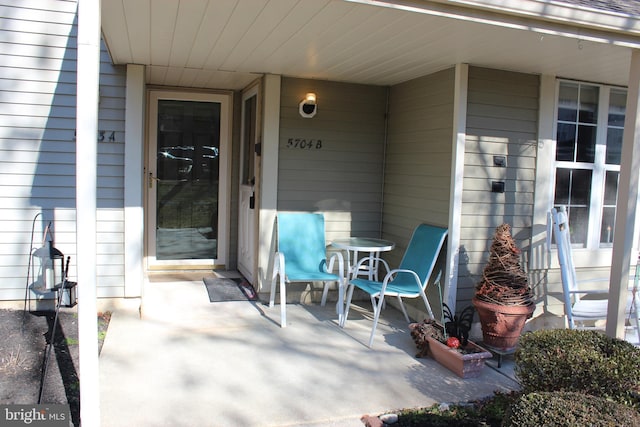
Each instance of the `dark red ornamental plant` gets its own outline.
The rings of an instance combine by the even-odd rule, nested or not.
[[[511,226],[505,223],[496,228],[493,241],[490,250],[490,258],[483,271],[482,279],[476,287],[475,298],[490,303],[509,306],[516,305],[529,306],[533,304],[533,294],[529,284],[528,278],[520,263],[520,250],[516,245],[511,234]]]
[[[472,303],[478,313],[483,334],[483,341],[485,345],[495,349],[507,350],[514,349],[527,319],[531,317],[535,308],[534,299],[527,275],[520,263],[520,251],[516,245],[511,234],[511,228],[509,224],[502,224],[496,228],[490,251],[489,259],[483,271],[481,282],[476,285],[475,294]]]

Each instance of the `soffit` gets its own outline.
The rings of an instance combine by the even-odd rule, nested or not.
[[[429,2],[420,2],[420,7],[391,8],[370,4],[337,0],[102,0],[102,32],[113,61],[117,64],[143,64],[147,66],[147,82],[151,84],[200,88],[240,89],[262,74],[268,73],[299,77],[380,85],[393,85],[441,70],[458,63],[622,85],[627,85],[630,60],[630,47],[636,41],[630,35],[617,45],[613,35],[598,29],[573,28],[564,24],[542,24],[520,17],[502,18],[493,11],[487,13],[438,1],[427,7]]]

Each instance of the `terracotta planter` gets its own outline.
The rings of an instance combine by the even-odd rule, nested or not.
[[[478,314],[482,329],[484,344],[489,347],[504,351],[510,350],[516,347],[523,328],[527,319],[531,316],[535,308],[534,304],[526,306],[517,305],[515,306],[507,306],[489,303],[478,299],[474,297],[472,302]]]
[[[461,378],[473,378],[479,376],[485,364],[485,359],[491,358],[493,354],[469,340],[465,349],[473,351],[469,353],[464,354],[454,349],[448,347],[439,341],[431,337],[427,337],[429,345],[429,353],[432,358],[445,367],[453,372]]]

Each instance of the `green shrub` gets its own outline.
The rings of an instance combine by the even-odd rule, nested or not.
[[[506,427],[528,427],[551,426],[561,427],[588,426],[596,427],[613,426],[640,426],[640,413],[631,408],[604,398],[573,392],[541,392],[524,395],[508,408],[503,424]]]
[[[451,426],[462,427],[501,427],[508,406],[520,396],[520,392],[495,392],[493,396],[471,402],[443,406],[436,404],[426,408],[406,409],[398,412],[398,423],[392,427],[447,427]]]
[[[558,391],[579,392],[611,399],[636,408],[640,408],[640,349],[625,341],[608,337],[598,331],[561,329],[563,330],[541,330],[525,334],[521,338],[519,348],[515,355],[516,374],[521,383],[524,393],[543,391]]]

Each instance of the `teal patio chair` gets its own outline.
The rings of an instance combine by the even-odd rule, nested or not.
[[[401,298],[414,298],[421,297],[430,317],[434,317],[431,307],[425,294],[425,290],[428,284],[447,235],[447,229],[422,223],[415,230],[403,257],[399,267],[388,272],[382,282],[378,281],[356,278],[350,280],[345,311],[343,318],[343,326],[347,318],[354,289],[356,287],[370,295],[374,314],[373,324],[368,347],[372,346],[378,321],[384,302],[384,296],[396,296],[406,321],[411,323]],[[365,257],[361,262],[367,262]],[[358,265],[354,271],[358,271]],[[439,280],[439,274],[435,281]]]
[[[330,282],[338,282],[338,297],[337,308],[339,325],[343,325],[344,291],[344,261],[341,253],[335,253],[327,261],[324,218],[323,214],[282,212],[277,214],[277,247],[274,259],[269,307],[273,307],[275,299],[276,287],[276,279],[279,278],[281,313],[281,327],[286,327],[286,284],[296,282],[325,282],[322,298],[321,305],[325,305]],[[338,272],[334,274],[333,270],[336,260],[338,264]]]

